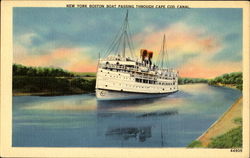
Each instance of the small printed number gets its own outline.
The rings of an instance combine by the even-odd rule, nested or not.
[[[242,149],[232,149],[229,151],[234,152],[242,152]]]

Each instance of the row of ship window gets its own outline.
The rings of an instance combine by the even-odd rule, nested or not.
[[[132,73],[134,73],[134,74],[132,74],[132,76],[136,73],[133,72],[135,71],[126,70],[112,69],[108,69],[108,70],[116,72],[129,73],[131,74]],[[171,79],[171,77],[176,77],[175,76],[177,77],[177,75],[169,75],[171,76],[159,77],[161,79]],[[172,78],[174,79],[176,78]],[[105,68],[104,67],[104,69],[105,69]],[[102,70],[101,71],[102,73]],[[108,71],[108,73],[109,73],[109,72]]]
[[[150,89],[148,88],[158,89],[162,89],[162,87],[150,87],[146,86],[148,87],[141,86],[137,86],[133,85],[134,86],[126,84],[126,87],[137,88],[145,88]],[[175,87],[171,88],[170,89],[170,90],[175,89]],[[108,87],[108,85],[105,85],[105,87]],[[123,86],[121,84],[118,85]],[[114,86],[114,83],[113,84]],[[164,88],[163,89],[164,91]]]
[[[162,85],[175,85],[175,82],[171,83],[165,82],[157,82],[153,80],[148,80],[136,78],[136,80],[134,81],[141,83],[155,84]]]
[[[128,77],[124,77],[113,75],[115,76],[109,75],[104,75],[107,77],[108,76],[112,78],[118,78],[122,79],[133,80],[133,78]],[[119,73],[119,75],[120,75],[120,74]]]
[[[149,80],[136,78],[135,81],[141,83],[153,84],[164,85],[175,85],[175,82],[171,83],[165,82],[158,82],[153,80]],[[130,80],[134,81],[134,79],[129,77],[120,77],[119,75],[119,77],[115,75],[113,76],[110,75],[109,77],[118,78],[122,79],[120,78],[122,78],[126,80]],[[105,75],[106,77],[109,75]]]
[[[153,80],[148,80],[136,78],[137,79],[136,82],[147,83],[151,84],[155,84],[157,82]],[[107,76],[113,78],[111,77],[115,78],[126,79],[133,80],[133,78],[128,77],[124,77],[113,75],[114,76],[110,75],[106,75],[105,73],[106,78]],[[160,77],[160,79],[166,79],[170,80],[173,78],[166,78]],[[175,80],[175,78],[172,79]],[[166,85],[168,85],[167,83]]]

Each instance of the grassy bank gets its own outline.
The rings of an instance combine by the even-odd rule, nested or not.
[[[81,75],[66,71],[62,69],[56,68],[28,67],[21,65],[13,64],[13,79],[12,83],[13,87],[13,95],[48,95],[46,96],[63,95],[78,94],[85,93],[90,93],[95,91],[95,74],[87,73]]]
[[[95,79],[89,80],[83,78],[65,77],[39,77],[19,76],[14,76],[13,79],[13,95],[62,95],[77,94],[94,92],[95,90]]]
[[[238,147],[242,147],[242,108],[243,104],[242,97],[241,97],[215,122],[212,126],[197,139],[191,143],[188,147],[200,147],[219,148],[227,148]]]

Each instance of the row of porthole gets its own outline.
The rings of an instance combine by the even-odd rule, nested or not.
[[[175,85],[175,81],[174,83],[170,83],[160,82],[156,84],[152,84],[155,85]],[[134,81],[134,79],[133,78],[125,77],[127,78],[123,77],[123,79]],[[122,79],[122,77],[114,76],[109,76],[109,77],[113,78],[111,77],[115,78],[119,78]],[[140,82],[138,83],[142,83],[144,82]],[[148,83],[147,83],[145,84],[150,84]],[[106,76],[107,78],[107,75],[105,75]]]
[[[133,78],[127,77],[123,77],[124,78],[122,79],[134,80]],[[115,76],[116,75],[112,76],[111,75],[108,77],[119,78],[121,79],[122,77]],[[105,74],[106,78],[107,77],[109,76]],[[118,74],[119,76],[121,75],[119,74]],[[102,70],[101,71],[102,73]],[[109,75],[109,72],[108,73]]]
[[[131,87],[133,88],[151,88],[149,87],[144,87],[136,86]],[[162,89],[159,87],[150,87],[156,89]],[[132,86],[130,86],[126,84],[126,87],[130,87]],[[108,87],[108,85],[105,85],[105,87]],[[171,88],[170,88],[171,91],[173,89]],[[120,86],[122,85],[120,84],[119,84]],[[174,90],[175,88],[176,87],[173,88]],[[114,84],[113,83],[113,85],[114,85]],[[164,91],[164,88],[163,89]]]
[[[122,79],[122,78],[128,80],[135,80],[132,78],[126,77],[122,77],[118,76],[120,77],[114,75],[114,76],[109,75],[111,76],[107,75],[105,75],[105,77],[117,78]]]
[[[175,83],[168,83],[160,82],[159,85],[175,85]]]
[[[176,83],[171,84],[173,83],[167,83],[161,82],[157,84],[162,85],[173,85]],[[133,80],[135,79],[127,77],[123,77],[123,79],[130,80],[134,81]],[[110,75],[109,77],[113,78],[112,77],[114,78],[118,78],[122,79],[122,77],[114,76],[116,75],[112,76]],[[105,77],[107,77],[109,76],[105,74]],[[144,82],[139,82],[142,83]],[[120,74],[119,73],[119,75],[120,75]]]
[[[128,71],[118,70],[116,71],[112,71],[115,72],[128,73],[132,73]],[[103,72],[102,69],[101,72]],[[113,70],[108,70],[111,71]],[[108,73],[109,75],[109,72]]]
[[[174,79],[174,81],[176,76],[177,78],[177,75],[173,75],[172,77],[171,75],[169,76],[160,77],[160,79]]]

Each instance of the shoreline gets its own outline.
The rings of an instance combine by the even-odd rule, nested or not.
[[[20,92],[20,91],[18,92],[17,90],[13,90],[12,95],[13,96],[61,96],[74,95],[85,94],[94,93],[94,91],[92,92],[83,91],[75,92],[61,93],[63,92]],[[179,84],[179,86],[185,85],[200,84],[207,84],[209,86],[219,87],[230,88],[236,90],[240,90],[236,88],[236,86],[229,85],[225,84],[220,84],[212,85],[205,83],[188,83],[186,84]]]
[[[236,85],[230,84],[224,84],[218,83],[220,84],[213,84],[215,85],[209,84],[208,85],[210,86],[219,87],[232,88],[230,89],[241,90],[237,88],[236,89]]]
[[[64,96],[75,95],[86,94],[90,94],[95,92],[79,92],[67,93],[53,92],[55,93],[45,92],[33,92],[35,93],[31,92],[33,93],[29,92],[14,92],[13,91],[12,96]]]
[[[227,132],[234,128],[238,127],[240,126],[236,124],[232,121],[237,118],[242,117],[243,98],[242,96],[236,100],[218,119],[200,136],[195,140],[200,142],[202,146],[203,147],[207,147],[208,145],[211,141],[211,139],[226,133]]]

